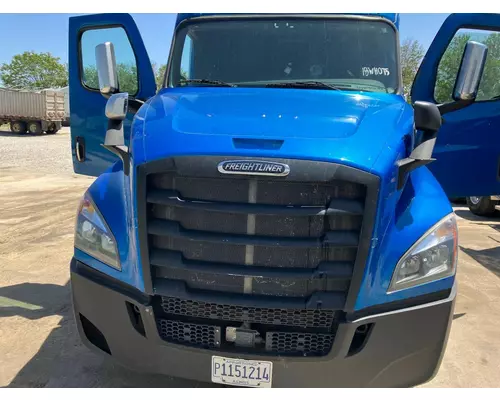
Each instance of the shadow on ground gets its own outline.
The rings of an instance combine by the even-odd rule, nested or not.
[[[489,221],[490,220],[496,221],[500,221],[500,211],[496,210],[493,216],[484,217],[480,216],[478,216],[472,213],[467,209],[455,209],[455,214],[460,217],[470,221],[485,222]]]
[[[459,246],[461,250],[471,257],[481,265],[495,274],[500,278],[500,246],[487,249],[480,250],[476,250],[462,246]]]
[[[19,315],[32,321],[57,314],[61,319],[59,323],[50,333],[34,356],[17,374],[8,386],[17,388],[22,387],[196,387],[213,385],[178,379],[165,376],[142,374],[129,370],[106,359],[86,348],[80,341],[73,319],[73,313],[71,304],[69,283],[63,286],[48,284],[24,283],[0,288],[0,325],[3,318]],[[28,327],[35,322],[26,321]]]

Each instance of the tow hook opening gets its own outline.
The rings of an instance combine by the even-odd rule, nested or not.
[[[139,307],[138,306],[127,301],[126,305],[130,320],[135,330],[140,334],[145,337],[146,336],[145,331],[144,324]]]
[[[373,328],[373,323],[368,324],[364,324],[357,327],[354,334],[347,356],[349,357],[354,355],[358,353],[363,349]]]

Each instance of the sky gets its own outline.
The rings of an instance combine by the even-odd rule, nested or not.
[[[14,55],[27,51],[48,52],[60,58],[62,62],[67,62],[68,17],[77,14],[0,14],[0,38],[4,38],[0,44],[0,64],[9,62]],[[151,61],[162,64],[167,62],[175,20],[177,14],[132,14],[142,36]],[[401,14],[400,23],[400,30],[401,42],[406,38],[412,38],[417,40],[426,48],[430,45],[431,41],[448,14]]]

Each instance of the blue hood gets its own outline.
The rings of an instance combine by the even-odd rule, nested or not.
[[[399,151],[403,135],[411,131],[412,124],[411,109],[400,96],[386,94],[296,89],[191,87],[190,88],[164,89],[143,108],[137,116],[133,131],[133,147],[135,162],[140,163],[166,157],[176,154],[239,155],[314,159],[340,162],[370,171],[383,150],[392,149]]]

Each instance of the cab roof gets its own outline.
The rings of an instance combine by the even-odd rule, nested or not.
[[[353,15],[374,16],[378,16],[387,19],[395,25],[398,30],[399,28],[399,14],[395,13],[381,13],[377,14],[373,13],[365,13],[363,14],[346,14],[349,15]],[[180,24],[184,20],[196,17],[207,16],[224,15],[228,14],[206,13],[179,13],[177,15],[176,26]],[[335,15],[333,14],[325,14],[328,15]],[[287,14],[282,14],[285,15]]]

